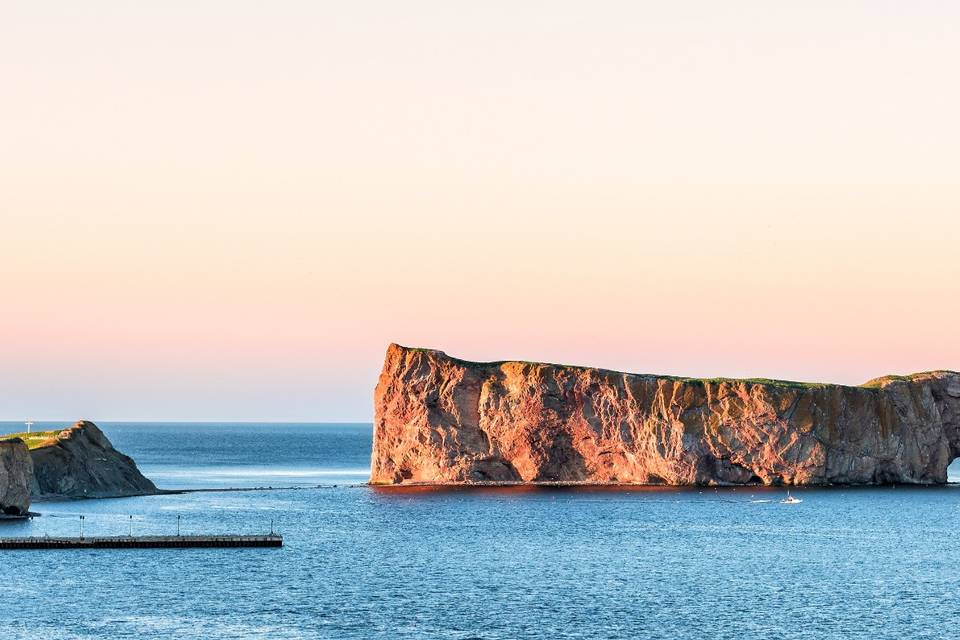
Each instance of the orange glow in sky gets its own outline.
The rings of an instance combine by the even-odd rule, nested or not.
[[[657,2],[237,2],[204,0],[162,3],[84,2],[7,3],[0,14],[0,363],[0,419],[371,420],[372,392],[387,343],[430,346],[464,358],[545,360],[643,372],[701,376],[755,376],[856,383],[884,374],[960,367],[960,344],[954,327],[960,312],[960,89],[954,79],[960,54],[960,5],[948,3],[705,1]]]

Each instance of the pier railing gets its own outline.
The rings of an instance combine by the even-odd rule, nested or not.
[[[213,548],[236,547],[282,547],[284,538],[278,534],[266,535],[210,535],[144,536],[82,537],[38,537],[0,538],[0,550],[25,549],[113,549],[136,548]]]

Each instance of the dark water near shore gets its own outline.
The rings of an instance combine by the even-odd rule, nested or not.
[[[782,505],[776,490],[589,490],[583,489],[379,490],[353,485],[367,479],[370,425],[104,424],[100,426],[161,488],[297,487],[281,491],[206,492],[124,499],[36,504],[43,516],[28,522],[0,524],[0,535],[77,535],[82,513],[87,534],[122,535],[132,525],[134,533],[173,533],[180,514],[184,533],[264,532],[273,525],[286,536],[283,549],[17,551],[0,553],[0,626],[3,638],[737,638],[940,638],[956,636],[960,617],[960,487],[798,490],[802,505]]]

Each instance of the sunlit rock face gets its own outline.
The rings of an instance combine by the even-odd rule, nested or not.
[[[702,380],[622,373],[598,369],[525,362],[474,363],[453,358],[441,352],[390,345],[376,391],[371,484],[430,484],[567,483],[700,485],[775,484],[793,485],[910,483],[937,484],[946,482],[948,464],[960,454],[960,374],[944,371],[878,379],[859,387],[760,380]]]
[[[0,441],[0,515],[7,516],[18,516],[27,514],[31,503],[30,486],[33,470],[30,454],[27,446],[19,439],[4,441]]]

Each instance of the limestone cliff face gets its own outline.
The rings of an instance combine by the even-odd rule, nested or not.
[[[860,387],[743,380],[700,380],[628,374],[596,369],[523,362],[473,363],[452,358],[441,352],[390,345],[376,391],[371,483],[381,484],[424,483],[437,484],[563,482],[632,484],[717,485],[753,483],[808,485],[814,484],[945,483],[947,465],[960,454],[960,374],[944,371],[878,379]]]
[[[35,499],[72,498],[101,498],[153,494],[157,492],[155,485],[143,476],[132,459],[116,450],[98,427],[93,422],[81,421],[62,431],[49,443],[31,450],[33,469],[31,491]]]
[[[19,439],[5,441],[0,441],[0,514],[7,516],[17,516],[27,514],[31,503],[30,488],[33,467],[27,446]]]

